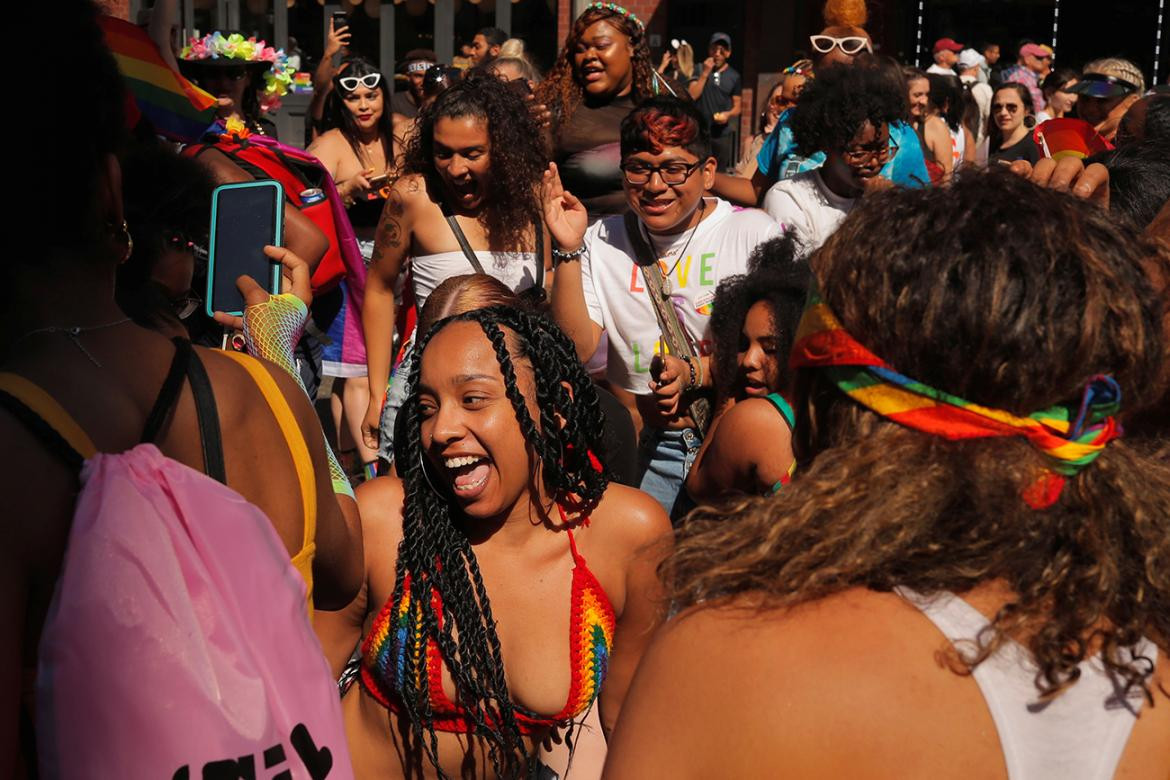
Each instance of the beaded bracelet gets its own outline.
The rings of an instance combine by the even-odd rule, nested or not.
[[[579,248],[570,252],[565,252],[555,248],[552,249],[552,255],[555,260],[562,261],[570,261],[575,260],[582,256],[586,250],[586,245],[582,244]]]
[[[682,358],[688,366],[689,372],[689,383],[687,389],[695,389],[698,385],[696,370],[694,363],[690,356],[684,355]]]

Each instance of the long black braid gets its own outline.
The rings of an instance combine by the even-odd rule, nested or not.
[[[424,642],[434,639],[455,683],[459,702],[474,727],[473,735],[485,741],[494,772],[504,777],[518,777],[530,761],[507,686],[495,621],[474,552],[446,491],[437,491],[425,470],[419,397],[415,388],[403,408],[407,456],[402,463],[405,498],[402,537],[391,604],[402,605],[404,594],[409,596],[405,665],[398,678],[400,698],[410,718],[413,737],[438,770],[438,743],[429,694]],[[587,509],[599,501],[610,479],[607,469],[596,467],[589,454],[600,452],[604,418],[593,385],[577,357],[572,343],[549,318],[502,305],[464,313],[438,322],[419,343],[408,387],[418,388],[423,352],[432,337],[451,322],[477,321],[494,348],[507,393],[526,441],[537,457],[546,490],[556,501]],[[531,364],[540,416],[539,427],[530,414],[514,370],[516,359]]]

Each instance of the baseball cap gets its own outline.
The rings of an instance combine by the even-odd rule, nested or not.
[[[936,53],[943,50],[948,50],[957,53],[963,50],[963,45],[951,38],[947,37],[939,39],[935,42],[933,47],[932,52]]]
[[[959,68],[969,68],[984,65],[986,61],[982,54],[972,48],[966,48],[960,53],[957,60]]]
[[[1052,58],[1052,53],[1046,47],[1033,43],[1029,43],[1022,46],[1019,51],[1019,56],[1034,56],[1038,58]]]
[[[711,37],[709,41],[709,46],[712,46],[718,43],[723,43],[729,50],[731,47],[731,39],[726,33],[720,32],[716,32]]]

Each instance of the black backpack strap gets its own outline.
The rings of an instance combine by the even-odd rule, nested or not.
[[[176,337],[173,341],[175,345],[175,353],[167,375],[145,423],[140,442],[154,442],[174,406],[180,392],[192,350],[190,342]]]
[[[15,396],[0,389],[0,405],[15,417],[53,453],[74,471],[79,472],[84,462],[84,457],[52,426],[36,412]]]
[[[186,366],[187,377],[190,382],[195,403],[200,434],[205,474],[226,485],[226,473],[221,432],[217,408],[211,384],[206,370],[196,352],[192,348]]]

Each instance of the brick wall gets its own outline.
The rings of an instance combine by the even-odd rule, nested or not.
[[[648,34],[666,37],[666,13],[669,0],[628,0],[624,2],[616,2],[632,12],[647,25]],[[573,0],[557,0],[557,21],[558,53],[562,46],[576,16],[573,12],[574,4]]]
[[[108,15],[114,16],[125,20],[134,21],[130,19],[130,4],[129,0],[102,0],[98,3]]]

